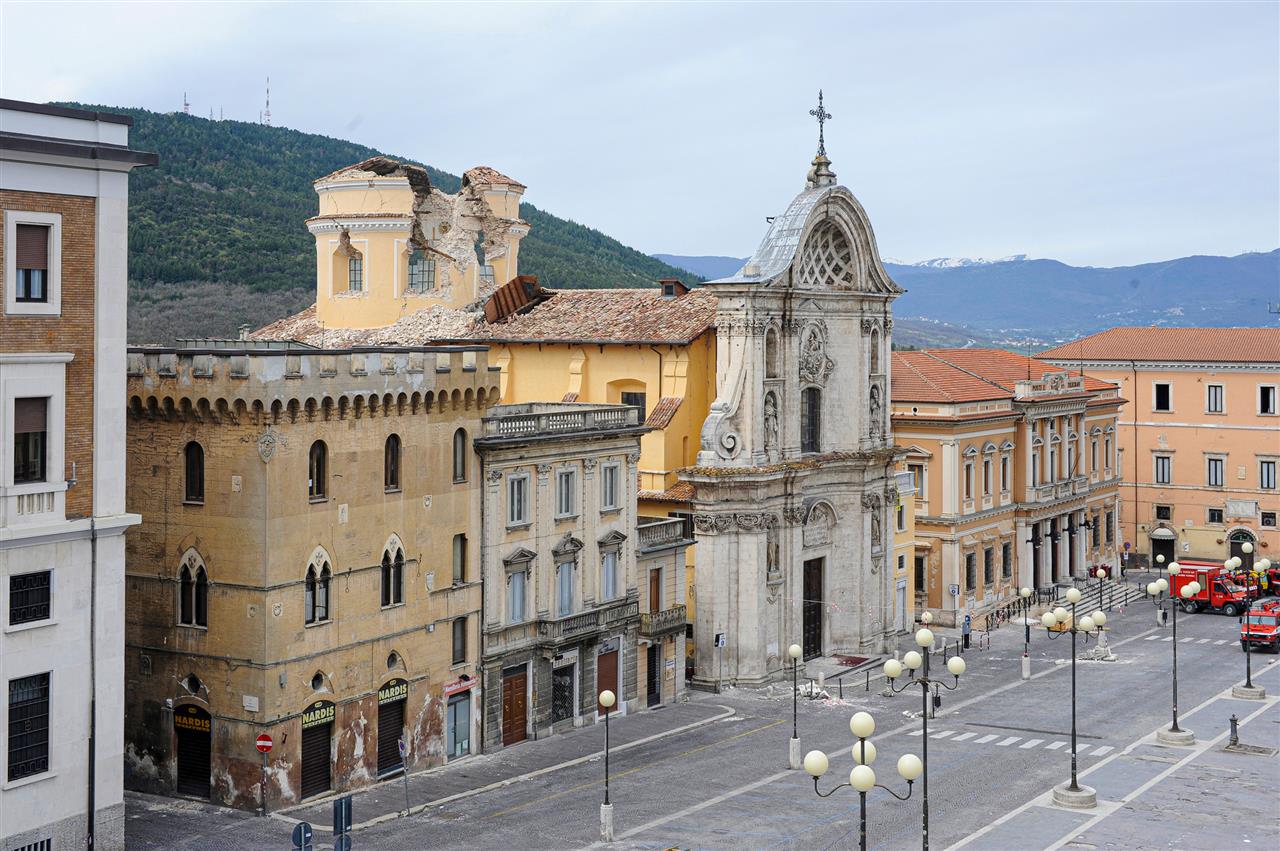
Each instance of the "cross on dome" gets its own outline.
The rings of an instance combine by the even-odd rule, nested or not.
[[[825,156],[824,126],[826,121],[834,118],[831,114],[825,111],[823,104],[823,93],[820,89],[817,108],[809,110],[809,115],[816,118],[819,124],[819,143],[817,152],[819,156]]]

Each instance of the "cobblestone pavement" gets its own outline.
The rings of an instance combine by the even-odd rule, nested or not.
[[[1096,786],[1100,805],[1092,811],[1063,810],[1046,801],[1049,790],[1069,772],[1070,698],[1069,636],[1051,641],[1038,629],[1032,640],[1033,679],[1020,679],[1023,629],[1007,626],[992,633],[990,650],[967,653],[968,670],[928,726],[931,846],[938,849],[1114,848],[1243,849],[1280,846],[1276,789],[1280,788],[1280,759],[1224,751],[1230,715],[1242,717],[1241,741],[1274,747],[1280,739],[1280,659],[1254,655],[1255,681],[1268,689],[1267,701],[1234,700],[1228,694],[1245,672],[1236,619],[1209,614],[1179,617],[1179,696],[1184,726],[1197,732],[1196,748],[1156,745],[1153,731],[1169,725],[1171,640],[1155,623],[1150,603],[1137,602],[1112,614],[1108,624],[1118,662],[1078,662],[1078,760],[1082,783]],[[612,754],[610,764],[618,849],[857,848],[857,797],[847,789],[821,800],[805,774],[786,770],[792,711],[789,691],[697,695],[686,708],[711,718],[730,706],[734,715]],[[352,850],[429,848],[560,849],[597,846],[603,767],[590,744],[595,728],[486,756],[474,778],[452,777],[447,789],[488,786],[496,770],[517,777],[527,765],[573,764],[427,807],[408,817],[391,817],[355,832]],[[845,700],[801,701],[798,724],[804,750],[819,747],[831,755],[832,771],[821,783],[824,790],[843,781],[852,765],[848,716],[862,708],[876,716],[879,781],[902,793],[906,787],[893,769],[899,754],[921,751],[919,687],[892,698],[867,690],[862,679],[845,687]],[[263,819],[195,803],[130,794],[127,799],[129,848],[288,849],[291,824],[279,818]],[[917,782],[910,801],[898,802],[879,789],[868,794],[868,840],[876,850],[920,847],[922,789]],[[317,849],[332,847],[327,804],[305,810],[316,819]],[[634,715],[625,721],[680,728],[679,715]],[[355,822],[375,821],[373,798],[355,803]]]

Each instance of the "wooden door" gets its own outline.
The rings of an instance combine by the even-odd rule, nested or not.
[[[662,665],[661,652],[661,647],[657,644],[651,644],[647,649],[647,669],[646,674],[647,696],[647,706],[651,707],[662,703],[661,684]]]
[[[803,620],[802,632],[804,658],[808,660],[822,655],[823,608],[823,558],[807,560],[804,564],[803,583],[803,602],[802,606]]]
[[[661,584],[662,573],[661,569],[649,570],[649,613],[656,613],[662,610],[662,582]]]
[[[606,690],[611,690],[615,693],[616,701],[611,711],[617,711],[618,705],[621,701],[621,697],[618,693],[617,681],[618,651],[614,650],[597,656],[597,695]],[[598,703],[596,711],[600,714],[605,714],[605,708]]]
[[[502,745],[507,746],[523,741],[527,738],[527,673],[524,668],[504,674],[502,686]]]

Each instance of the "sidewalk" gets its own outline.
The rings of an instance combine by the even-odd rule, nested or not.
[[[411,813],[595,759],[603,755],[604,723],[598,723],[537,740],[531,740],[488,754],[479,754],[408,775],[408,793]],[[613,716],[610,721],[610,748],[611,754],[732,716],[735,710],[717,703],[715,695],[694,695],[688,702],[673,704],[624,716]],[[362,829],[405,814],[405,780],[400,776],[348,793],[339,793],[282,809],[271,816],[286,822],[309,821],[318,835],[331,832],[334,798],[352,794],[352,829]]]

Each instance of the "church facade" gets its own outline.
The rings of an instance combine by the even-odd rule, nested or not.
[[[844,652],[885,652],[894,631],[893,533],[889,518],[898,501],[894,472],[896,458],[886,403],[891,359],[892,301],[902,292],[884,270],[867,215],[853,194],[838,183],[821,148],[801,192],[771,227],[754,255],[736,275],[706,285],[717,295],[717,395],[703,426],[697,463],[680,474],[696,491],[693,504],[698,547],[695,636],[700,663],[694,683],[708,687],[725,680],[746,686],[767,681],[783,671],[788,645],[801,644],[806,659]]]

